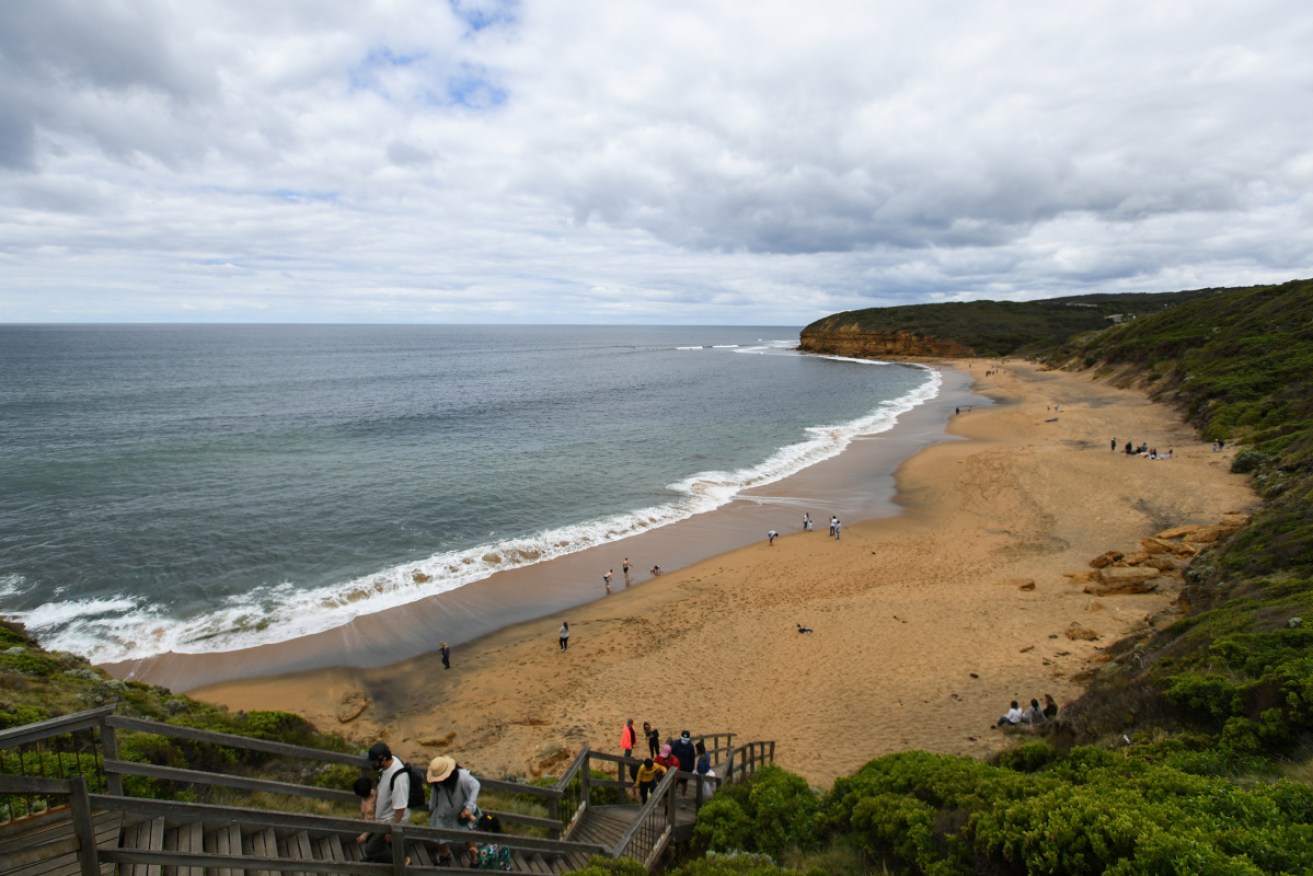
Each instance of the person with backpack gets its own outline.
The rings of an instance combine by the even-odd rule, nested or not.
[[[436,828],[451,830],[475,830],[481,814],[476,803],[481,784],[467,769],[460,767],[452,757],[439,755],[430,762],[426,776],[430,789],[428,826]],[[453,859],[453,854],[449,843],[439,843],[437,866],[451,866]],[[478,844],[470,840],[467,845],[470,867],[477,869],[481,863]]]
[[[375,799],[374,818],[375,822],[404,824],[410,816],[411,776],[400,758],[395,757],[386,743],[376,742],[369,750],[367,757],[369,764],[380,773]],[[383,833],[370,833],[363,850],[364,862],[391,863],[393,854],[391,832]]]

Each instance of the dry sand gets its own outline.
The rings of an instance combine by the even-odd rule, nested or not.
[[[584,745],[616,753],[624,718],[649,721],[665,735],[733,731],[739,740],[776,740],[777,763],[822,786],[876,756],[905,748],[981,756],[1010,743],[990,726],[1012,700],[1053,694],[1061,704],[1081,692],[1076,676],[1099,661],[1101,649],[1171,605],[1173,593],[1091,597],[1063,574],[1088,570],[1088,560],[1108,550],[1134,551],[1140,538],[1174,525],[1212,523],[1228,512],[1251,510],[1257,501],[1242,477],[1229,474],[1230,453],[1214,453],[1170,409],[1081,375],[1047,371],[1030,363],[1011,362],[987,377],[991,364],[977,360],[952,363],[975,379],[975,390],[1000,402],[953,418],[949,432],[971,440],[936,444],[913,457],[897,471],[899,516],[844,527],[841,542],[828,537],[824,519],[813,533],[789,532],[771,547],[765,541],[628,588],[617,578],[613,595],[565,613],[513,626],[454,650],[450,672],[432,654],[379,669],[332,669],[227,683],[194,690],[192,695],[241,709],[286,709],[366,744],[383,737],[403,756],[422,762],[441,752],[487,776],[551,774]],[[1153,461],[1109,451],[1112,436],[1175,451],[1174,459]],[[568,653],[558,652],[556,631],[564,618],[573,630]],[[1097,641],[1071,640],[1064,634],[1074,622],[1098,634]],[[345,721],[344,699],[368,702],[363,712]],[[800,636],[797,623],[815,630]]]

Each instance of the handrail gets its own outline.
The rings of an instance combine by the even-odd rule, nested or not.
[[[223,774],[182,768],[165,767],[128,761],[106,759],[104,763],[105,772],[195,784],[204,784],[250,791],[261,791],[299,797],[311,797],[338,802],[359,802],[352,792],[333,789],[267,780],[251,779]]]
[[[207,730],[143,719],[112,715],[105,719],[105,724],[114,728],[148,733],[285,756],[292,756],[365,768],[367,764],[363,755],[355,755]]]
[[[57,735],[91,728],[100,725],[104,716],[111,714],[115,709],[115,704],[4,730],[0,730],[0,749],[14,747]]]

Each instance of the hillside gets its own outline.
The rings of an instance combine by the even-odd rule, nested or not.
[[[874,308],[838,313],[813,322],[801,331],[801,349],[810,352],[851,356],[1009,356],[1052,345],[1076,334],[1109,327],[1115,318],[1130,319],[1157,313],[1187,301],[1208,298],[1220,290],[1205,289],[1181,292],[1148,294],[1099,294],[1025,302],[980,301]]]

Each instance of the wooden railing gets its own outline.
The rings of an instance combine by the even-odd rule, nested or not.
[[[354,768],[371,775],[362,755],[329,751],[115,715],[111,706],[0,732],[0,821],[65,803],[146,817],[192,809],[204,816],[208,804],[185,804],[124,795],[124,778],[128,777],[324,800],[350,808],[359,801],[353,793],[343,789],[132,761],[120,756],[120,734],[146,733],[224,748]],[[552,788],[481,778],[483,789],[532,801],[546,807],[547,817],[508,811],[495,811],[501,822],[543,830],[548,838],[501,835],[503,844],[552,852],[578,847],[569,840],[591,806],[607,798],[624,803],[638,759],[596,752],[586,746]],[[595,851],[632,858],[651,868],[673,840],[679,801],[674,791],[683,781],[692,782],[694,810],[722,785],[747,780],[760,766],[774,762],[774,742],[755,742],[734,746],[732,733],[703,735],[717,775],[705,776],[670,769],[615,847]],[[394,842],[413,837],[439,841],[469,840],[471,833],[366,822],[344,816],[280,814],[265,810],[209,807],[222,810],[229,821],[250,817],[262,823],[295,826],[299,818],[319,828],[350,830],[359,833],[394,832]],[[201,864],[178,852],[101,850],[104,862],[166,866],[230,866],[212,861]],[[295,869],[305,872],[340,873],[383,873],[387,867],[354,863],[301,862]],[[278,870],[284,865],[246,862],[248,867]]]

